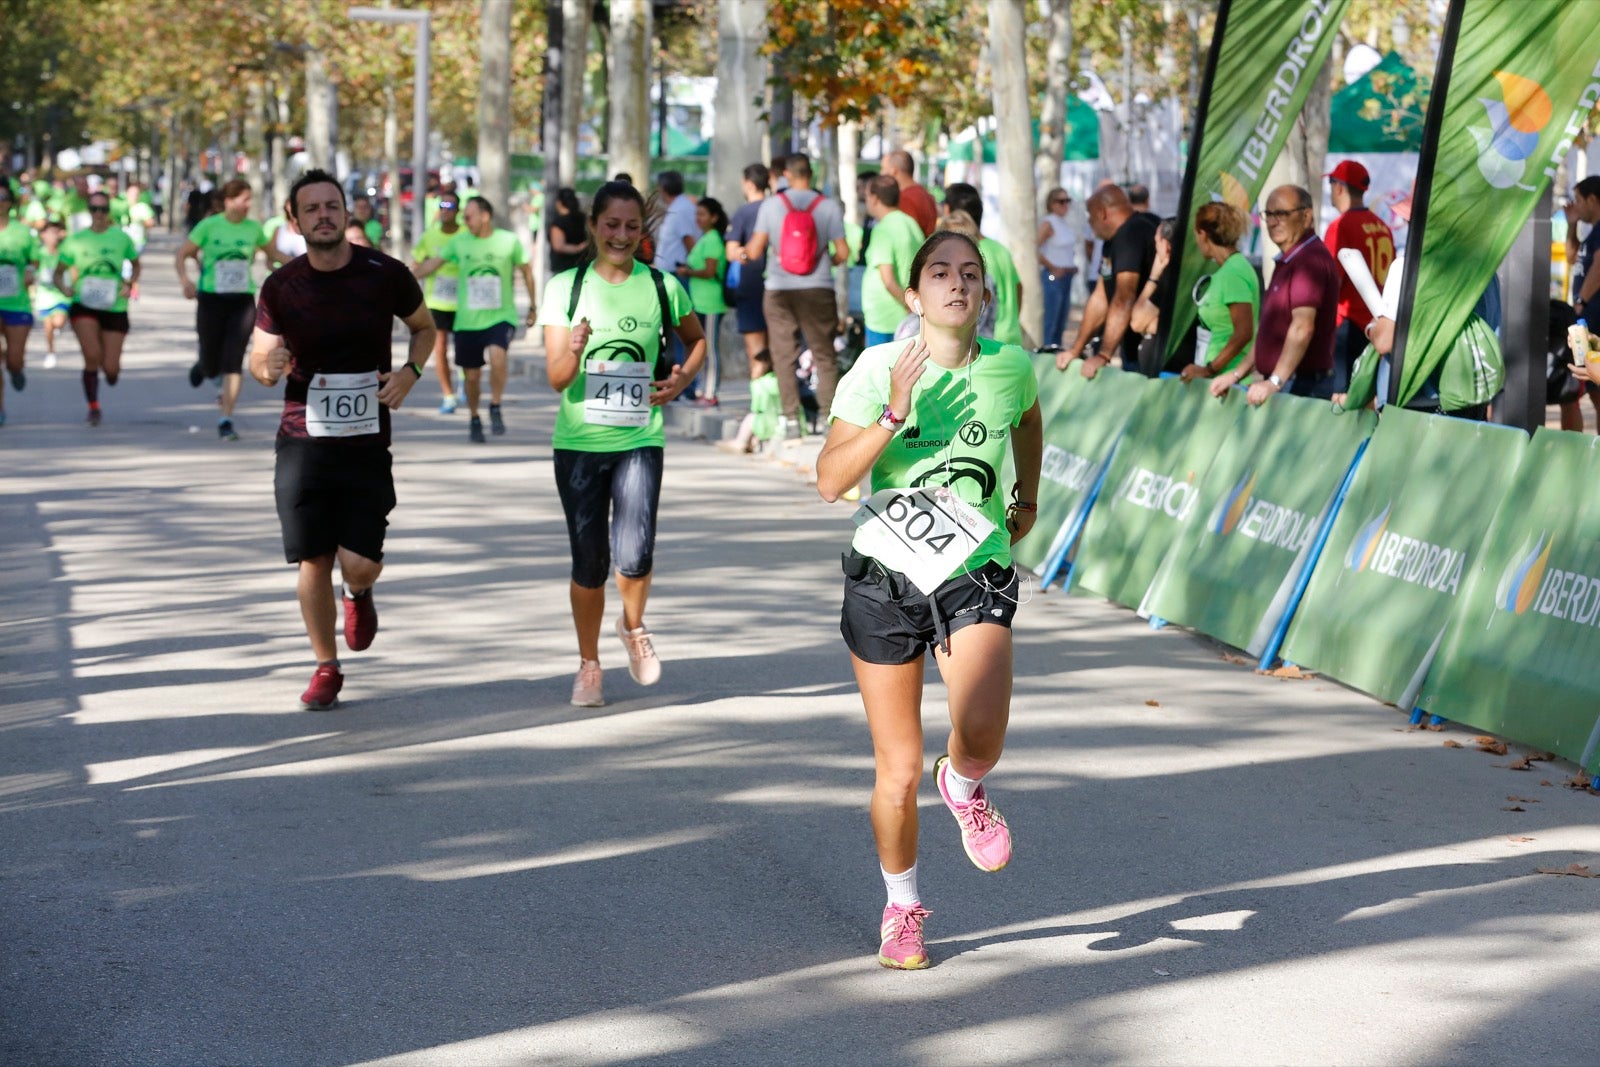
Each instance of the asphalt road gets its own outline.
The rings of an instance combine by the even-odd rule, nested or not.
[[[345,655],[345,703],[329,714],[297,710],[312,665],[281,552],[270,483],[276,396],[247,383],[236,444],[217,440],[211,390],[188,388],[192,311],[176,294],[167,239],[153,247],[120,385],[102,391],[105,425],[85,427],[74,342],[48,371],[35,333],[29,381],[0,433],[0,1063],[15,1064],[825,1064],[1498,1064],[1599,1062],[1594,1004],[1600,957],[1600,880],[1535,873],[1579,862],[1600,871],[1599,799],[1563,786],[1575,768],[1559,762],[1516,773],[1461,731],[1409,731],[1401,714],[1329,682],[1262,678],[1209,642],[1098,601],[1037,593],[1017,618],[1017,691],[1007,754],[989,782],[1017,837],[1016,861],[993,876],[971,867],[930,783],[925,785],[921,876],[935,965],[925,973],[884,972],[874,961],[882,893],[866,817],[871,748],[837,628],[838,553],[850,537],[849,510],[824,504],[790,470],[670,439],[655,587],[648,616],[666,667],[658,688],[634,687],[617,642],[604,642],[608,707],[580,711],[565,703],[577,658],[566,607],[567,546],[548,453],[554,398],[531,380],[513,384],[506,437],[471,446],[462,416],[440,416],[431,372],[395,423],[398,494],[378,600],[383,628],[370,652]],[[941,750],[942,689],[932,674],[927,702],[929,761]]]

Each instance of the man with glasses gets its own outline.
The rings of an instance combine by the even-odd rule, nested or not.
[[[1342,278],[1338,264],[1315,232],[1311,194],[1304,188],[1286,185],[1271,191],[1263,215],[1269,237],[1280,248],[1271,280],[1262,298],[1259,325],[1250,351],[1235,369],[1214,379],[1210,391],[1219,397],[1253,371],[1262,376],[1248,389],[1248,402],[1257,407],[1275,393],[1283,391],[1328,400],[1334,395],[1334,351],[1338,302]]]
[[[420,264],[437,257],[441,259],[440,267],[427,278],[424,288],[425,303],[432,314],[437,332],[433,353],[442,395],[439,414],[452,414],[461,400],[452,382],[452,371],[448,354],[458,303],[459,270],[455,263],[442,258],[443,251],[460,230],[458,218],[459,201],[454,191],[437,196],[437,220],[429,225],[413,248],[414,263]]]
[[[88,424],[100,426],[99,379],[102,371],[107,385],[114,386],[119,379],[121,355],[129,328],[128,299],[140,276],[139,254],[131,238],[121,229],[111,225],[111,198],[104,192],[94,192],[86,199],[90,224],[63,241],[53,280],[56,288],[71,301],[67,314],[84,356],[83,390],[88,406]],[[124,265],[131,263],[131,271],[124,277]]]

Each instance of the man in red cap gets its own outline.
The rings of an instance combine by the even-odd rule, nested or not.
[[[1395,253],[1391,229],[1364,205],[1364,197],[1370,186],[1370,175],[1362,164],[1346,159],[1329,172],[1331,200],[1339,215],[1327,228],[1324,242],[1336,259],[1340,248],[1351,248],[1361,253],[1377,286],[1382,289]],[[1340,264],[1342,283],[1338,303],[1335,348],[1335,392],[1344,392],[1348,387],[1351,369],[1366,344],[1364,332],[1373,317]]]

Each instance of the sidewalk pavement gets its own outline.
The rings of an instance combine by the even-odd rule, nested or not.
[[[935,967],[923,973],[887,973],[873,962],[882,892],[865,812],[873,768],[869,740],[836,622],[849,508],[824,504],[794,474],[681,437],[671,439],[649,619],[666,667],[659,687],[634,687],[616,643],[603,643],[608,707],[580,710],[565,703],[577,660],[566,606],[567,542],[549,466],[554,397],[522,378],[507,401],[508,436],[471,446],[463,414],[440,416],[431,371],[395,421],[397,492],[373,649],[345,656],[345,704],[328,714],[296,710],[311,665],[273,512],[271,442],[278,396],[247,383],[236,444],[217,440],[211,389],[190,390],[191,314],[170,278],[170,241],[153,243],[121,384],[102,391],[106,425],[85,427],[71,339],[56,371],[34,370],[0,431],[0,693],[0,1062],[22,1064],[1157,1064],[1507,1064],[1594,1061],[1593,992],[1600,969],[1600,880],[1535,872],[1597,862],[1596,798],[1563,786],[1574,767],[1546,762],[1520,774],[1458,729],[1409,731],[1399,713],[1326,681],[1257,676],[1216,645],[1101,602],[1036,591],[1016,622],[1016,691],[1007,753],[990,782],[1017,838],[1016,860],[998,875],[973,869],[930,783],[924,783],[921,875]],[[927,762],[943,749],[943,689],[929,672]]]

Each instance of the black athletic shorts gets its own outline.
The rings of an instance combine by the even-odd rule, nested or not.
[[[221,375],[242,373],[243,360],[253,332],[256,314],[255,296],[247,293],[231,293],[221,294],[201,292],[197,294],[196,327],[199,343],[199,360],[206,378],[216,378]]]
[[[396,504],[390,451],[385,447],[351,446],[280,436],[276,442],[275,494],[287,562],[293,563],[329,554],[342,547],[370,560],[381,562],[388,515]]]
[[[88,318],[95,319],[103,332],[127,334],[130,330],[130,321],[127,312],[115,312],[94,309],[73,301],[69,306],[68,311],[69,320]]]
[[[486,362],[486,355],[488,347],[498,347],[508,351],[516,330],[512,324],[502,322],[481,330],[465,331],[458,330],[454,332],[455,353],[454,360],[457,366],[464,369],[482,368]]]
[[[436,330],[442,333],[453,333],[456,311],[450,310],[430,309],[430,313],[435,324]]]
[[[850,652],[870,664],[897,665],[915,661],[931,648],[947,641],[948,634],[974,623],[994,623],[1010,628],[1016,611],[1019,582],[1014,568],[990,562],[949,579],[928,597],[901,574],[885,569],[875,561],[851,552],[844,556],[845,587],[840,631]]]

